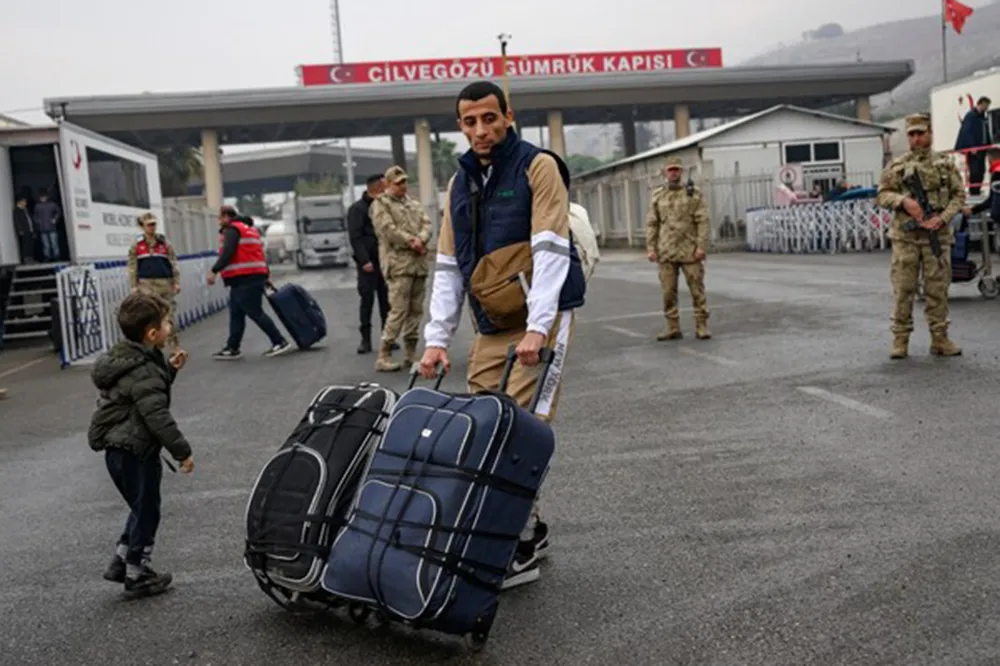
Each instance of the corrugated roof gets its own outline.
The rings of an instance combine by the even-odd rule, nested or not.
[[[710,138],[730,131],[782,110],[786,110],[831,120],[881,129],[887,132],[896,131],[894,127],[821,111],[809,109],[788,104],[779,104],[756,113],[748,115],[733,121],[709,128],[655,148],[613,162],[584,173],[579,174],[574,178],[584,178],[634,163],[661,156],[665,156],[683,149],[695,146]]]

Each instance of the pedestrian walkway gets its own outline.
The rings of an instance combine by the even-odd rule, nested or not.
[[[554,463],[543,491],[542,510],[552,530],[553,551],[538,583],[504,594],[486,660],[506,664],[754,664],[981,663],[995,654],[996,593],[1000,499],[994,489],[1000,466],[994,442],[1000,423],[995,406],[1000,367],[995,334],[996,304],[982,300],[974,286],[953,289],[952,331],[967,354],[957,359],[930,358],[919,306],[910,360],[889,361],[887,255],[818,258],[730,255],[709,257],[707,284],[713,339],[694,341],[688,294],[681,286],[683,341],[656,342],[662,319],[655,269],[637,252],[634,259],[599,263],[568,354]],[[208,358],[226,337],[225,313],[200,322],[181,336],[191,356],[176,385],[173,409],[195,450],[193,476],[165,474],[163,525],[153,562],[177,576],[171,594],[127,605],[101,575],[124,513],[99,457],[86,447],[86,429],[95,398],[86,366],[59,371],[54,356],[0,380],[12,392],[0,405],[0,612],[4,619],[1,662],[55,666],[98,663],[425,665],[451,660],[449,648],[395,632],[365,631],[342,619],[293,619],[262,594],[242,562],[244,506],[255,477],[321,386],[374,380],[402,390],[406,375],[373,373],[373,355],[357,356],[357,293],[346,277],[328,271],[280,276],[308,285],[326,310],[330,335],[319,348],[272,359],[261,357],[268,341],[254,326],[248,327],[242,362],[218,363]],[[445,389],[461,390],[471,330],[465,315]]]

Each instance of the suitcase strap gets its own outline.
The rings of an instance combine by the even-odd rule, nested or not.
[[[429,528],[436,532],[443,532],[462,536],[488,538],[504,541],[515,542],[521,533],[502,533],[441,526],[432,526],[425,523],[401,520],[394,520],[390,523],[393,529],[391,538],[350,524],[345,528],[367,536],[375,542],[385,543],[393,549],[417,556],[423,560],[435,565],[475,586],[498,594],[507,571],[506,567],[498,567],[462,556],[456,553],[443,551],[422,545],[402,543],[397,527]],[[374,521],[379,521],[383,516],[355,510],[355,515]],[[485,572],[499,578],[498,582],[491,582],[477,576],[477,572]]]
[[[525,499],[534,499],[536,490],[479,469],[464,467],[453,463],[439,462],[414,458],[408,455],[384,450],[379,450],[380,454],[396,458],[403,459],[424,465],[419,471],[406,469],[370,469],[367,474],[389,476],[400,479],[411,475],[414,479],[430,478],[455,478],[468,481]],[[427,465],[440,469],[427,469]]]

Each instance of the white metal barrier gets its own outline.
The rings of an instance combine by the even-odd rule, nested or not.
[[[117,323],[117,306],[130,292],[126,261],[111,261],[61,267],[56,274],[58,293],[61,342],[60,351],[62,367],[90,363],[123,337]],[[218,257],[214,252],[204,252],[199,254],[178,256],[181,273],[181,293],[176,296],[176,309],[175,322],[179,329],[183,329],[227,307],[227,294],[221,280],[210,286],[205,282],[206,275]]]
[[[746,247],[748,251],[781,253],[829,253],[883,250],[888,248],[887,236],[891,220],[891,212],[877,206],[874,199],[796,205],[784,207],[747,210],[747,232]]]

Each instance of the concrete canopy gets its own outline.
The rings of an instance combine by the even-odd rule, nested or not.
[[[295,181],[300,177],[330,174],[346,179],[344,147],[340,145],[298,145],[294,146],[268,148],[240,153],[223,153],[221,161],[223,176],[224,197],[232,197],[259,193],[292,191]],[[352,147],[356,183],[363,184],[368,175],[383,173],[393,162],[392,151]],[[202,194],[204,185],[198,178],[189,184],[188,192],[193,195]],[[415,164],[416,156],[413,152],[406,155],[408,165]]]
[[[335,137],[379,136],[414,133],[414,118],[427,118],[432,131],[456,131],[454,97],[469,81],[453,80],[419,83],[342,85],[310,88],[294,87],[209,92],[155,93],[121,96],[48,98],[43,101],[48,114],[147,149],[176,145],[200,146],[202,129],[216,129],[222,144],[261,143]],[[688,105],[691,116],[723,117],[749,114],[784,102],[814,109],[890,91],[914,73],[913,61],[889,61],[781,67],[741,67],[592,74],[558,77],[512,77],[510,85],[516,117],[521,126],[545,126],[549,110],[562,110],[565,125],[613,123],[630,119],[645,121],[672,118],[675,105]]]

